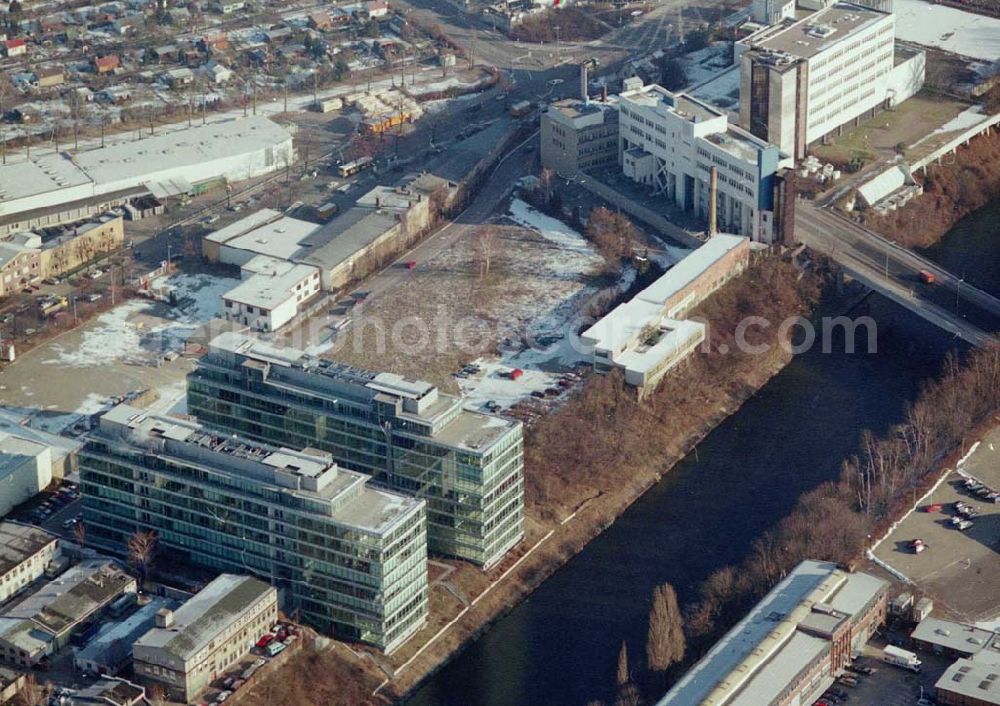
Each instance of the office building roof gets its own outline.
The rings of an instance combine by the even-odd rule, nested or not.
[[[648,84],[636,90],[622,93],[620,97],[622,101],[629,101],[646,107],[662,109],[685,119],[696,123],[725,117],[724,113],[685,94],[672,92],[656,84]]]
[[[37,459],[50,451],[48,447],[33,440],[0,431],[0,480],[21,467],[30,459]]]
[[[921,621],[910,635],[912,639],[931,644],[956,652],[972,655],[980,651],[994,640],[996,636],[995,632],[971,625],[933,617],[928,617]]]
[[[726,131],[707,135],[703,139],[707,140],[729,154],[745,162],[754,164],[758,162],[760,152],[766,149],[776,149],[778,148],[758,138],[750,133],[730,124]]]
[[[977,662],[973,660],[963,658],[956,661],[949,667],[935,684],[936,690],[949,692],[960,695],[969,699],[974,699],[976,703],[996,704],[1000,705],[1000,669],[997,665]]]
[[[82,445],[79,440],[39,430],[29,425],[31,415],[27,415],[22,411],[11,409],[6,409],[0,406],[0,433],[4,432],[45,445],[52,450],[53,458],[62,458],[76,451]],[[40,413],[38,417],[44,419],[45,413]]]
[[[142,687],[122,679],[103,677],[100,680],[76,692],[72,698],[72,706],[136,706],[147,703],[144,698],[145,692]]]
[[[747,45],[796,58],[809,59],[831,48],[858,31],[891,15],[874,9],[845,2],[841,2],[811,14],[799,20],[786,19],[781,23],[764,29],[741,41]]]
[[[262,209],[212,233],[206,239],[226,246],[276,258],[286,260],[291,258],[301,251],[303,241],[320,228],[317,224],[284,216],[281,212],[270,209]]]
[[[257,307],[267,310],[271,310],[294,297],[296,286],[318,272],[314,266],[293,263],[263,255],[257,255],[242,267],[244,271],[250,271],[254,273],[242,281],[232,289],[223,294],[223,299]]]
[[[272,491],[326,502],[326,515],[336,522],[363,531],[380,534],[389,532],[424,502],[418,499],[368,488],[369,475],[338,467],[330,454],[310,449],[301,452],[272,446],[240,437],[217,434],[194,422],[153,414],[122,404],[103,414],[97,434],[120,438],[137,447],[153,450],[158,454],[208,468],[214,473],[255,480]],[[303,512],[319,512],[317,503],[301,507]]]
[[[690,346],[703,337],[705,325],[701,322],[663,318],[650,324],[656,327],[655,339],[650,342],[641,342],[620,356],[617,360],[629,370],[645,374],[649,373],[660,366],[662,362],[682,350],[688,350]]]
[[[827,640],[801,632],[795,632],[784,646],[781,659],[772,660],[766,663],[742,689],[737,693],[733,699],[727,702],[727,706],[760,706],[774,702],[775,697],[786,688],[791,678],[798,674],[818,657],[831,649],[831,643]]]
[[[135,642],[135,647],[159,648],[183,661],[189,660],[259,601],[275,591],[273,587],[253,577],[223,573],[173,612],[173,626],[166,628],[155,627],[147,632]]]
[[[371,402],[377,399],[387,404],[397,404],[397,414],[434,427],[437,420],[446,419],[432,436],[435,440],[471,451],[483,452],[521,424],[515,421],[462,409],[456,410],[462,403],[462,399],[441,393],[438,388],[428,382],[407,378],[394,373],[375,372],[316,357],[294,348],[283,348],[240,333],[224,332],[214,338],[209,345],[209,353],[239,356],[248,360],[292,369],[311,377],[298,376],[296,384],[306,385],[309,392],[321,398],[339,399],[346,396],[362,401]],[[326,382],[340,387],[334,393]]]
[[[644,328],[652,322],[658,322],[663,316],[662,305],[635,298],[627,302],[620,304],[590,327],[581,336],[600,349],[617,352],[638,336]]]
[[[564,99],[551,104],[547,112],[548,117],[575,130],[601,125],[610,120],[617,120],[617,99],[612,102],[605,103],[593,101],[587,102],[577,99]]]
[[[301,255],[301,261],[317,265],[326,270],[336,267],[356,253],[373,243],[398,223],[396,209],[378,209],[354,207],[335,218],[312,235],[302,244],[310,249]]]
[[[37,527],[5,521],[0,523],[0,577],[41,551],[50,544],[59,541],[57,537]]]
[[[661,700],[658,706],[727,706],[771,703],[799,673],[807,656],[816,656],[821,642],[827,642],[814,629],[830,626],[822,621],[810,622],[812,614],[837,615],[837,606],[863,608],[887,588],[888,583],[865,574],[848,574],[832,563],[808,560],[799,564],[776,586],[698,662],[683,677]],[[803,634],[813,639],[799,638]]]
[[[36,592],[0,614],[0,637],[32,654],[38,653],[50,642],[88,617],[118,595],[135,585],[135,580],[113,562],[106,560],[87,560],[71,568],[59,577],[45,584]]]

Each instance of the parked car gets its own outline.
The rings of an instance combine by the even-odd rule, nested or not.
[[[275,638],[274,634],[270,633],[267,633],[258,640],[256,644],[257,648],[266,649],[268,646]]]

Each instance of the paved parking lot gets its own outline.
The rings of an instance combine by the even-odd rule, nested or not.
[[[995,589],[1000,583],[1000,562],[997,555],[1000,550],[1000,504],[985,502],[971,494],[962,484],[962,476],[956,471],[949,474],[943,483],[880,544],[875,555],[912,580],[918,587],[935,600],[936,612],[970,622],[990,620],[1000,615],[1000,593]],[[972,475],[996,489],[1000,489],[1000,426],[989,433],[961,467],[962,471]],[[977,507],[981,515],[973,519],[974,525],[962,533],[949,525],[956,501],[963,501]],[[927,550],[919,554],[913,553],[909,543],[918,537],[928,544]],[[925,512],[929,505],[941,504],[940,511]]]
[[[883,663],[881,659],[881,647],[870,645],[866,650],[861,662],[875,669],[875,673],[869,676],[855,675],[858,679],[858,686],[853,688],[838,685],[834,688],[842,689],[848,696],[846,706],[857,704],[861,706],[915,706],[922,695],[933,696],[933,685],[951,662],[949,660],[932,655],[919,655],[924,664],[920,673],[915,673]]]

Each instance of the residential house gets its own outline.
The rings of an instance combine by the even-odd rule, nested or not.
[[[3,41],[2,44],[5,56],[10,57],[14,57],[24,55],[27,53],[27,47],[26,40],[22,38],[18,38],[14,39],[8,39]]]
[[[120,61],[117,54],[110,54],[103,56],[97,56],[92,59],[92,66],[95,73],[100,74],[110,73],[116,71],[120,66]]]

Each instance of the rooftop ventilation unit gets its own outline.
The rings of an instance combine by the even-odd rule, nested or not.
[[[806,34],[811,37],[823,39],[828,37],[835,33],[836,29],[827,25],[813,25],[806,30]]]

